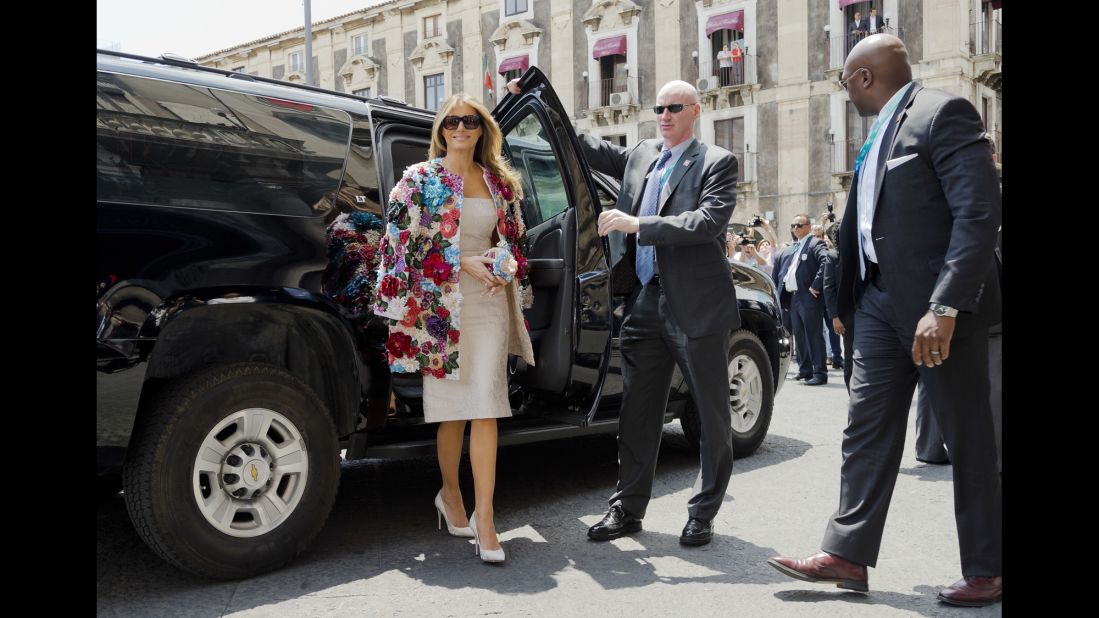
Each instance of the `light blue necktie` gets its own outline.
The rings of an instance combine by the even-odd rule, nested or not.
[[[641,207],[640,216],[651,216],[656,214],[660,191],[663,185],[663,168],[672,155],[671,149],[664,148],[662,152],[646,186]],[[655,249],[654,245],[643,245],[637,244],[635,271],[642,284],[647,285],[652,279],[654,275]]]

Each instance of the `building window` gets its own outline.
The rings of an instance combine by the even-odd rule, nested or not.
[[[289,53],[287,59],[288,69],[290,73],[297,72],[304,72],[303,53],[299,51]]]
[[[432,111],[437,111],[441,102],[444,97],[444,74],[436,74],[424,77],[425,108]]]
[[[741,30],[723,29],[717,30],[710,34],[711,46],[711,67],[716,68],[717,73],[704,73],[708,75],[718,75],[720,86],[724,87],[742,84],[744,83],[744,56],[747,48],[742,25]]]
[[[424,39],[440,36],[440,25],[441,15],[434,15],[424,18]]]
[[[611,54],[603,56],[599,59],[600,65],[600,105],[605,106],[610,105],[610,94],[620,92],[626,92],[628,88],[627,83],[627,56],[623,54]]]
[[[738,160],[739,180],[744,181],[746,168],[744,126],[744,117],[739,117],[714,121],[715,137],[715,144],[728,150],[734,154]]]
[[[846,171],[853,171],[857,155],[868,135],[869,130],[877,116],[861,117],[852,102],[846,101],[846,138],[845,142],[846,154]]]
[[[364,56],[368,56],[367,47],[367,38],[366,34],[360,34],[352,37],[352,55]]]
[[[243,64],[242,66],[235,67],[231,69],[233,72],[244,73],[246,68]]]
[[[502,75],[501,83],[505,84],[509,83],[513,79],[517,79],[521,77],[525,70],[519,69],[513,69],[515,70],[506,71]]]
[[[529,0],[505,0],[505,15],[508,16],[525,13],[528,11],[529,5]]]
[[[619,135],[608,135],[602,136],[602,139],[616,145],[623,147],[627,147],[626,135],[623,134]]]
[[[363,88],[363,89],[353,90],[353,94],[358,96],[365,97],[371,97],[371,88]]]

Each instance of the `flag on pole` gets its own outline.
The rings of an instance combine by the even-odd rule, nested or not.
[[[494,101],[494,88],[491,74],[488,63],[487,54],[483,54],[484,86],[488,93],[488,98]]]

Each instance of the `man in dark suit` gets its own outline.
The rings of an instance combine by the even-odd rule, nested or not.
[[[866,25],[865,31],[869,34],[875,34],[883,31],[884,25],[883,19],[878,14],[876,8],[871,8],[869,16],[864,20]]]
[[[853,19],[849,24],[848,28],[847,45],[848,51],[852,50],[855,45],[866,36],[868,25],[866,20],[861,17],[861,13],[856,11]]]
[[[626,232],[627,253],[611,270],[615,293],[628,293],[621,335],[624,386],[619,429],[619,480],[604,518],[588,530],[589,539],[608,540],[639,530],[650,499],[671,382],[677,364],[687,382],[701,422],[700,471],[694,493],[688,503],[688,520],[679,539],[683,545],[704,545],[712,540],[713,520],[724,500],[733,465],[728,366],[728,337],[740,324],[734,281],[725,253],[725,230],[735,205],[738,162],[728,150],[700,143],[693,135],[693,125],[701,114],[697,90],[686,82],[672,81],[659,91],[654,109],[662,139],[643,140],[630,150],[590,135],[579,136],[590,166],[622,181],[616,207],[599,214],[598,231],[602,236],[614,231]]]
[[[826,231],[834,246],[828,252],[829,261],[825,265],[823,283],[826,308],[832,330],[842,338],[843,360],[842,366],[845,384],[849,390],[852,370],[854,316],[852,312],[842,315],[838,314],[838,289],[839,285],[837,272],[839,259],[838,242],[838,224],[832,222]]]
[[[898,37],[878,33],[859,43],[845,61],[840,82],[861,116],[878,116],[856,160],[854,177],[840,232],[838,315],[855,310],[854,356],[848,424],[844,433],[839,507],[829,523],[819,553],[803,560],[776,556],[768,563],[787,575],[806,581],[832,583],[847,589],[867,592],[867,566],[876,566],[883,529],[901,458],[913,391],[919,377],[953,462],[955,510],[963,578],[938,593],[940,601],[962,606],[984,606],[1002,599],[1002,503],[989,398],[988,327],[999,320],[999,285],[992,252],[1001,218],[1001,193],[979,112],[965,99],[912,82],[906,47]]]
[[[827,384],[827,369],[825,365],[825,357],[823,323],[824,317],[820,300],[823,283],[824,264],[828,261],[827,248],[824,242],[812,235],[808,215],[801,214],[794,217],[791,230],[797,241],[776,257],[772,274],[773,281],[780,294],[780,301],[784,310],[790,312],[790,321],[795,338],[799,370],[795,380],[805,380],[804,384],[813,386]]]

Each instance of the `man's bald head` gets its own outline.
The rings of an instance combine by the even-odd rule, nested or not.
[[[876,78],[881,81],[883,86],[891,86],[894,92],[912,79],[907,49],[901,39],[891,34],[874,34],[864,39],[854,46],[847,59],[845,66],[849,64],[855,67],[866,67],[875,73]]]
[[[903,42],[898,37],[888,34],[874,34],[864,39],[854,46],[844,64],[843,74],[845,80],[849,80],[846,88],[849,96],[862,116],[875,115],[899,89],[912,80],[911,68],[908,62],[908,52]]]
[[[695,103],[699,102],[700,97],[697,90],[694,86],[687,82],[679,80],[674,80],[665,84],[658,93],[658,98],[665,95],[671,96],[676,95],[680,95]]]
[[[693,137],[693,127],[701,112],[698,92],[694,86],[684,81],[674,80],[664,85],[659,91],[656,102],[658,108],[664,109],[662,113],[657,114],[658,127],[666,148],[671,148]],[[671,105],[676,105],[677,112],[671,111]]]

